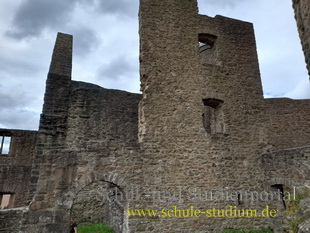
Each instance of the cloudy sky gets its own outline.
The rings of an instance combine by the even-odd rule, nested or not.
[[[91,82],[107,88],[121,89],[133,92],[139,92],[139,68],[138,59],[139,55],[138,28],[138,0],[0,0],[0,128],[38,129],[39,116],[42,108],[46,77],[57,32],[68,33],[74,35],[73,80]],[[265,97],[288,97],[296,99],[310,98],[310,86],[303,55],[297,32],[290,0],[199,0],[199,13],[211,16],[218,14],[254,23],[264,91]]]

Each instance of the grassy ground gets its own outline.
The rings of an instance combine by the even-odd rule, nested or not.
[[[105,224],[92,224],[94,225],[90,225],[78,226],[78,233],[115,233],[115,231],[111,228],[109,227]]]
[[[269,229],[265,229],[267,230],[254,230],[250,231],[234,230],[226,230],[221,233],[273,233],[273,230]]]
[[[109,227],[105,224],[94,224],[92,225],[78,226],[78,233],[115,233],[115,231],[111,228]],[[273,230],[267,229],[265,230],[254,230],[250,231],[234,230],[226,230],[221,233],[273,233]]]

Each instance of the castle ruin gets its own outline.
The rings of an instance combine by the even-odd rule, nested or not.
[[[308,190],[310,185],[310,100],[294,100],[287,98],[264,99],[263,95],[253,27],[251,23],[220,16],[211,17],[198,15],[197,0],[140,0],[140,77],[142,94],[134,94],[123,91],[106,89],[93,84],[71,80],[72,62],[72,36],[58,33],[47,78],[43,108],[38,131],[1,129],[0,190],[1,199],[9,198],[8,209],[0,210],[0,232],[29,233],[67,233],[69,219],[72,217],[83,223],[106,222],[118,232],[192,232],[196,233],[217,232],[227,229],[258,229],[271,227],[276,232],[282,232],[286,226],[285,213],[288,203],[276,198],[246,199],[244,193],[293,193],[295,188]],[[226,209],[230,206],[242,209],[263,209],[268,207],[279,211],[276,217],[262,218],[154,217],[129,216],[125,210],[186,209],[192,207],[202,212],[211,208]],[[309,71],[309,14],[310,2],[306,0],[293,0],[298,28]],[[307,232],[310,219],[304,218],[300,223],[300,232]],[[225,193],[225,198],[207,198],[206,193]],[[10,140],[10,150],[5,155],[4,140]],[[303,215],[309,217],[309,208]]]

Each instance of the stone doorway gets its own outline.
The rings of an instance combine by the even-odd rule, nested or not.
[[[70,217],[74,219],[80,225],[96,224],[101,223],[105,223],[112,227],[115,231],[119,233],[123,232],[124,216],[124,210],[126,201],[124,193],[117,185],[110,182],[102,181],[98,181],[90,184],[81,189],[76,196],[73,203],[70,213]]]

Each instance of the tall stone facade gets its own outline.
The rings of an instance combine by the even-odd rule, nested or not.
[[[0,218],[0,232],[18,232],[19,227],[21,224],[23,213],[28,210],[28,207],[36,190],[36,183],[37,179],[34,175],[32,171],[33,164],[36,162],[34,159],[36,153],[37,135],[38,133],[34,131],[16,130],[0,129],[0,141],[1,145],[0,160],[0,199],[1,203]],[[6,145],[8,150],[4,151],[5,144],[9,144],[11,145]],[[7,202],[3,203],[6,195]],[[5,143],[5,139],[10,139]]]
[[[220,16],[212,17],[199,15],[196,0],[140,0],[140,71],[142,95],[115,90],[110,90],[91,84],[71,80],[72,62],[72,35],[58,34],[47,79],[43,108],[38,132],[2,130],[3,135],[12,134],[12,148],[25,148],[21,156],[12,149],[7,157],[0,156],[1,194],[10,193],[17,201],[8,209],[0,211],[0,232],[39,233],[68,233],[69,218],[75,218],[79,224],[106,222],[118,232],[219,232],[225,229],[247,229],[272,228],[277,232],[283,232],[285,227],[289,227],[284,214],[288,204],[276,198],[246,198],[246,194],[252,193],[261,194],[279,191],[291,191],[295,186],[306,188],[310,181],[309,167],[310,125],[310,100],[270,99],[263,98],[253,24]],[[225,209],[230,208],[262,210],[267,207],[279,210],[276,218],[215,218],[204,215],[197,217],[129,216],[126,211],[137,209],[150,210],[195,209],[203,212],[210,208]],[[10,175],[15,172],[23,174],[13,188]]]
[[[60,33],[57,38],[47,81],[43,110],[41,117],[36,158],[39,162],[39,167],[35,168],[40,178],[37,184],[37,191],[30,206],[30,210],[24,216],[24,223],[21,232],[68,232],[69,215],[75,214],[78,221],[88,222],[84,219],[79,219],[81,211],[81,200],[86,202],[85,198],[93,196],[90,187],[100,188],[99,193],[100,202],[104,202],[101,209],[94,210],[91,204],[83,212],[97,215],[98,212],[107,213],[101,218],[105,220],[119,232],[123,230],[125,204],[121,201],[117,201],[113,195],[114,189],[125,189],[124,184],[129,185],[130,181],[127,174],[137,163],[135,158],[140,159],[139,154],[132,152],[137,148],[138,122],[138,104],[141,98],[139,94],[133,94],[116,90],[108,90],[92,84],[71,81],[72,47],[72,36]],[[93,195],[94,200],[99,199]]]

